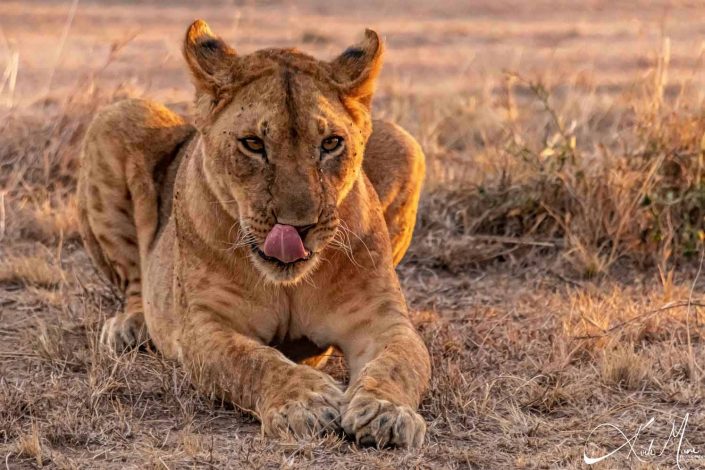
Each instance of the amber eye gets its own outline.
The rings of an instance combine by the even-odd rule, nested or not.
[[[338,136],[330,136],[323,140],[321,144],[321,148],[323,152],[328,153],[333,152],[341,147],[343,143],[343,139]]]
[[[249,151],[257,154],[264,155],[265,153],[265,146],[263,141],[257,137],[252,136],[239,139],[244,148]]]

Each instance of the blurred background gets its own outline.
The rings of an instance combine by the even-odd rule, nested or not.
[[[398,121],[421,142],[429,161],[428,189],[460,184],[461,194],[442,194],[443,202],[462,197],[462,217],[437,208],[444,216],[428,223],[463,235],[536,236],[558,248],[581,273],[603,272],[623,254],[658,263],[675,255],[693,255],[704,224],[699,210],[701,158],[689,158],[700,151],[700,107],[705,89],[703,2],[691,1],[437,1],[342,2],[328,1],[267,1],[261,2],[53,1],[3,2],[0,6],[0,102],[5,110],[52,109],[66,99],[97,105],[126,96],[144,96],[162,101],[187,114],[192,92],[179,50],[186,26],[195,18],[203,18],[242,55],[263,47],[298,47],[322,59],[330,59],[360,38],[365,26],[378,30],[386,40],[387,53],[375,103],[376,116]],[[461,252],[463,265],[504,253],[506,243],[496,243],[478,253]],[[456,256],[440,259],[434,244],[424,253],[442,263],[455,262]],[[632,204],[636,198],[649,204]]]
[[[703,22],[702,3],[694,1],[505,1],[389,1],[385,2],[289,1],[125,1],[14,1],[2,2],[2,36],[0,40],[0,57],[7,62],[16,53],[20,58],[15,91],[18,102],[38,92],[72,86],[84,74],[101,72],[102,86],[133,82],[160,98],[186,99],[190,97],[179,48],[186,26],[195,18],[203,18],[241,54],[265,47],[299,47],[321,58],[330,58],[360,37],[365,27],[372,27],[383,35],[389,48],[380,90],[429,96],[476,93],[502,93],[503,73],[513,71],[540,75],[552,83],[612,94],[622,92],[638,78],[652,69],[666,39],[670,41],[671,88],[687,80],[702,85]],[[103,70],[112,53],[109,69]]]
[[[246,468],[581,468],[588,431],[605,422],[619,423],[628,435],[653,416],[657,422],[642,434],[644,440],[668,437],[674,419],[690,414],[688,442],[705,453],[705,416],[698,412],[705,397],[703,279],[705,220],[705,2],[684,0],[384,1],[178,1],[0,0],[0,457],[11,469],[52,465],[57,468]],[[297,47],[321,59],[330,59],[361,38],[366,26],[379,31],[388,48],[374,103],[374,115],[398,122],[419,140],[427,156],[428,169],[414,240],[398,271],[415,322],[431,351],[435,376],[421,411],[428,424],[428,445],[414,454],[361,450],[335,437],[285,444],[261,438],[257,424],[241,412],[197,395],[179,367],[148,351],[110,358],[96,346],[103,319],[121,308],[121,297],[93,271],[78,235],[75,179],[83,133],[97,109],[127,96],[155,99],[188,116],[193,92],[179,51],[186,27],[200,17],[242,55],[264,47]],[[592,436],[595,453],[624,443],[623,438],[603,427]],[[671,450],[648,462],[673,468],[675,456]],[[345,381],[345,367],[339,357],[327,370]],[[604,468],[628,468],[635,462],[622,455]]]

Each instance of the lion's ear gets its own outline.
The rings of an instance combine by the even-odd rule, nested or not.
[[[334,80],[339,84],[346,95],[359,101],[369,108],[374,91],[376,79],[381,70],[384,47],[379,35],[371,29],[366,29],[363,41],[347,49],[331,63]]]
[[[215,96],[219,87],[225,79],[224,73],[228,71],[236,54],[221,38],[213,34],[206,22],[200,19],[193,22],[188,28],[183,45],[183,54],[192,74],[196,88],[209,94]]]

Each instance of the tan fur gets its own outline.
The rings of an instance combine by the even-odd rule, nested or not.
[[[136,100],[118,103],[98,114],[85,137],[79,189],[83,238],[96,264],[128,297],[125,311],[105,324],[102,341],[120,349],[144,341],[144,324],[152,341],[166,356],[179,358],[205,393],[214,393],[259,416],[266,434],[305,434],[341,427],[363,445],[420,446],[425,432],[424,420],[415,412],[430,377],[428,350],[411,324],[394,268],[410,244],[424,169],[423,156],[417,142],[398,126],[369,117],[374,82],[381,66],[382,45],[376,33],[368,30],[364,41],[331,62],[321,62],[294,50],[269,49],[240,57],[199,20],[187,32],[183,51],[196,85],[196,129],[159,104]],[[308,228],[302,237],[314,256],[287,266],[262,257],[257,251],[275,222]],[[321,364],[321,353],[332,346],[343,352],[350,370],[350,383],[345,391],[332,378],[309,365]],[[266,159],[247,150],[239,140],[255,134],[266,143]],[[321,141],[334,133],[345,141],[333,156],[321,151]]]

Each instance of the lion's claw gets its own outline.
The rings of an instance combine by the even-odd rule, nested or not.
[[[373,446],[380,448],[389,446],[402,447],[420,447],[424,439],[426,428],[423,418],[410,407],[396,405],[388,401],[379,399],[367,394],[361,394],[354,397],[343,413],[342,426],[346,433],[354,437],[359,444]]]
[[[137,347],[148,341],[149,338],[142,313],[129,315],[121,313],[106,320],[101,331],[100,343],[111,351],[120,352]]]
[[[343,394],[336,384],[322,373],[301,365],[309,370],[308,375],[320,375],[320,379],[313,381],[309,380],[302,382],[308,385],[292,395],[282,399],[275,397],[273,401],[277,405],[270,406],[261,416],[264,430],[267,435],[284,436],[290,433],[298,437],[316,435],[331,431],[336,431],[340,429],[340,410]],[[288,389],[291,394],[290,387],[282,387],[282,391]]]

